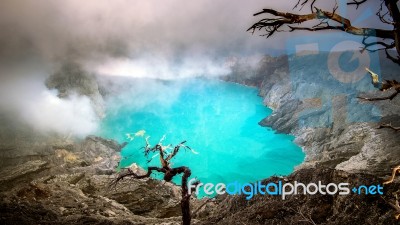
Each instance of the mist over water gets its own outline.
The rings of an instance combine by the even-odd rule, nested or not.
[[[0,10],[0,108],[0,113],[14,120],[28,125],[40,134],[56,133],[64,136],[83,137],[92,133],[98,126],[98,104],[93,105],[92,98],[85,91],[69,92],[67,98],[59,98],[60,90],[56,90],[58,85],[49,88],[44,81],[56,74],[62,74],[59,84],[79,90],[80,82],[65,82],[77,79],[85,80],[86,75],[106,75],[161,79],[177,79],[201,76],[217,77],[231,73],[228,67],[234,58],[247,59],[248,64],[255,65],[264,54],[276,55],[290,53],[287,47],[297,36],[302,37],[306,32],[283,32],[266,40],[264,36],[253,35],[245,31],[262,17],[251,16],[266,7],[278,10],[299,13],[299,8],[293,9],[294,5],[278,0],[254,0],[250,1],[208,0],[199,1],[165,0],[162,5],[158,0],[113,0],[90,0],[86,1],[74,0],[61,1],[43,0],[28,0],[22,1],[2,0]],[[369,15],[376,15],[370,9],[379,8],[378,1],[369,6],[361,5],[359,10],[347,10],[347,4],[339,4],[338,12],[353,22],[356,27],[375,27],[382,22],[377,18],[371,20]],[[330,1],[318,1],[315,6],[324,9],[332,9],[335,2]],[[318,43],[333,41],[320,37]],[[68,65],[77,65],[76,69],[70,70]],[[322,52],[331,49],[319,47]]]
[[[173,167],[186,166],[192,168],[192,177],[196,177],[203,182],[229,182],[233,181],[250,182],[262,179],[274,175],[282,175],[291,173],[294,167],[303,161],[304,155],[299,147],[292,142],[293,137],[289,135],[277,134],[271,129],[259,126],[258,122],[270,114],[271,110],[264,106],[261,98],[257,96],[257,89],[216,80],[194,79],[169,81],[142,80],[135,91],[122,93],[112,98],[107,101],[107,115],[101,125],[100,135],[120,141],[128,141],[129,143],[122,152],[122,156],[127,158],[121,162],[124,167],[134,162],[145,168],[150,165],[161,165],[157,156],[148,164],[141,148],[145,145],[144,137],[150,136],[149,140],[151,145],[157,144],[163,135],[167,135],[162,145],[171,144],[175,145],[184,140],[199,154],[182,150],[172,161]],[[126,138],[126,133],[134,133],[140,130],[145,130],[146,134],[131,141]]]

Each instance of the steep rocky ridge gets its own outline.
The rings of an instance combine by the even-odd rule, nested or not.
[[[400,125],[400,96],[391,101],[369,102],[361,102],[355,97],[359,95],[370,96],[380,96],[389,94],[371,89],[372,85],[368,77],[365,77],[356,91],[350,91],[346,85],[338,84],[324,65],[328,53],[321,53],[317,55],[303,56],[285,56],[277,57],[265,56],[259,63],[257,67],[243,75],[243,65],[239,64],[234,65],[232,74],[222,79],[230,81],[257,87],[266,105],[274,110],[272,114],[260,122],[261,125],[271,127],[279,132],[290,133],[295,136],[295,142],[301,146],[306,154],[305,162],[299,167],[322,165],[350,172],[359,172],[380,175],[387,174],[393,166],[400,164],[400,141],[399,134],[389,129],[376,129],[380,122],[390,122],[396,126]],[[380,68],[384,79],[398,79],[398,67],[381,56]],[[326,99],[332,99],[331,103],[323,104]],[[315,124],[324,126],[307,126],[307,124]],[[361,118],[365,121],[356,121]]]

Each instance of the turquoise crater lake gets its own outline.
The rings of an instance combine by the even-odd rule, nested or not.
[[[143,137],[136,137],[131,141],[127,139],[126,133],[134,133],[140,130],[146,130],[145,136],[150,136],[149,140],[152,145],[157,143],[163,135],[167,135],[162,144],[177,144],[183,140],[187,140],[187,145],[194,149],[198,154],[188,151],[181,151],[172,162],[174,167],[185,165],[192,169],[192,177],[196,177],[204,183],[209,182],[215,183],[222,182],[228,183],[233,181],[246,182],[252,182],[266,178],[273,175],[286,175],[292,172],[294,167],[304,161],[304,154],[299,147],[293,143],[293,136],[275,133],[272,129],[260,126],[258,122],[273,112],[262,104],[262,100],[257,94],[257,89],[240,85],[217,80],[200,79],[169,81],[141,80],[137,81],[130,91],[125,91],[107,100],[107,116],[102,122],[99,134],[105,137],[115,139],[121,142],[126,141],[130,143],[123,149],[121,155],[126,158],[120,163],[125,166],[135,162],[144,169],[151,165],[159,165],[158,156],[148,164],[142,148],[145,142]]]

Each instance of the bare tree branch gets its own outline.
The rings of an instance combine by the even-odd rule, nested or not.
[[[389,53],[387,49],[385,49],[385,51],[387,58],[391,60],[393,62],[400,65],[400,58],[399,56],[395,57],[394,57]]]
[[[354,0],[352,1],[347,3],[347,5],[356,5],[356,9],[358,9],[359,6],[368,1],[366,0]]]
[[[394,96],[395,98],[399,92],[395,92],[389,96],[383,97],[370,98],[366,97],[356,97],[362,100],[371,101],[376,101],[389,100],[393,100]]]
[[[389,201],[389,202],[385,200],[396,212],[395,218],[398,220],[400,217],[400,206],[398,196],[396,193],[395,200],[396,201]],[[400,166],[396,166],[392,171],[392,174],[389,180],[385,181],[383,184],[385,185],[393,183],[394,180],[396,175],[400,170]]]
[[[376,14],[382,23],[388,24],[393,26],[393,29],[386,29],[362,27],[357,27],[353,26],[350,20],[336,13],[337,6],[335,6],[332,12],[325,11],[314,6],[317,0],[298,0],[294,7],[302,10],[305,5],[310,4],[311,9],[311,13],[307,14],[297,14],[277,11],[273,9],[266,9],[254,14],[254,16],[263,15],[267,15],[267,17],[253,24],[247,31],[251,31],[253,34],[257,31],[264,31],[266,32],[260,35],[269,38],[277,32],[285,31],[292,32],[298,30],[316,32],[314,31],[335,30],[345,32],[353,35],[364,36],[364,46],[363,50],[367,50],[371,52],[382,50],[386,51],[387,58],[400,65],[400,11],[397,5],[398,0],[381,0],[381,4]],[[361,5],[367,2],[367,0],[353,0],[346,3],[349,5],[355,5],[357,9]],[[301,24],[308,21],[320,21],[317,25],[311,26],[298,26]],[[365,37],[375,37],[383,40],[369,43],[365,43]],[[396,49],[397,52],[397,56],[393,56],[387,51],[391,49]],[[392,42],[383,41],[385,40],[392,40]],[[374,50],[370,47],[374,47],[377,46]],[[384,5],[386,8],[384,11]]]
[[[169,155],[168,156],[166,159],[166,161],[168,161],[172,159],[178,152],[181,146],[182,147],[187,147],[183,145],[187,142],[186,141],[182,141],[181,143],[174,147],[174,148],[173,152]]]
[[[386,181],[383,183],[384,185],[389,184],[393,182],[397,172],[400,171],[400,166],[395,166],[397,167],[393,168],[391,178],[387,181]]]
[[[122,172],[118,174],[116,178],[111,181],[110,186],[113,187],[114,187],[121,181],[125,178],[128,177],[132,177],[136,179],[142,179],[150,177],[153,171],[163,172],[164,171],[160,168],[154,167],[149,167],[147,173],[142,175],[139,175],[135,173],[129,169]]]
[[[369,97],[356,97],[362,100],[371,101],[391,100],[393,100],[400,92],[400,84],[398,81],[394,80],[385,80],[382,82],[379,81],[379,77],[378,74],[374,73],[374,72],[367,68],[366,69],[369,73],[370,74],[372,79],[372,83],[375,87],[379,88],[380,91],[385,91],[383,92],[390,90],[394,90],[394,91],[391,95],[383,97],[367,98]]]
[[[295,5],[293,9],[298,8],[300,5],[300,10],[302,10],[304,6],[308,3],[309,3],[310,0],[302,0],[304,1],[298,0],[297,4]],[[313,12],[314,6],[314,5],[316,2],[316,0],[311,0],[310,8],[311,12]]]
[[[396,0],[384,0],[386,6],[393,20],[394,24],[393,35],[394,33],[394,38],[393,38],[395,42],[396,48],[397,53],[400,55],[400,11],[397,4],[398,1]]]
[[[159,141],[160,142],[152,147],[151,146],[147,138],[144,139],[146,143],[144,148],[144,152],[147,157],[151,152],[159,154],[161,168],[157,167],[148,167],[147,174],[138,174],[129,169],[117,174],[116,178],[112,180],[109,186],[114,188],[122,179],[127,178],[140,179],[149,178],[153,172],[159,172],[164,174],[163,180],[167,182],[172,181],[173,177],[179,174],[183,174],[181,181],[181,199],[182,221],[182,225],[190,225],[191,221],[190,201],[190,197],[192,192],[189,192],[187,184],[188,183],[188,179],[191,175],[191,170],[187,167],[183,166],[175,168],[170,168],[170,160],[178,153],[180,148],[182,147],[190,149],[190,147],[184,145],[187,141],[183,141],[179,144],[175,146],[173,151],[169,154],[165,155],[167,149],[171,145],[165,146],[161,145],[164,137]],[[193,183],[194,188],[199,184],[198,180],[197,182]]]
[[[381,50],[386,50],[391,49],[395,47],[395,43],[393,42],[389,44],[383,41],[379,41],[367,42],[367,38],[368,40],[369,36],[364,36],[362,42],[364,46],[361,50],[361,52],[365,51],[366,50],[370,52],[375,52]],[[372,46],[382,46],[382,48],[370,49],[370,47],[374,47]]]
[[[320,27],[318,29],[290,26],[291,31],[298,30],[307,30],[311,31],[322,30],[340,30],[354,35],[365,36],[373,36],[381,38],[394,39],[393,31],[389,30],[372,28],[362,28],[354,27],[349,19],[345,18],[334,12],[329,12],[316,8],[316,12],[301,15],[297,14],[281,12],[271,9],[262,9],[264,10],[253,15],[256,16],[263,14],[269,14],[276,17],[272,18],[265,18],[254,24],[247,30],[253,33],[257,30],[265,29],[267,38],[274,34],[277,29],[285,25],[293,25],[300,24],[307,21],[328,19],[329,20],[336,22],[340,24],[340,26],[332,26],[328,25]]]
[[[393,129],[395,131],[400,131],[400,127],[395,127],[390,124],[382,124],[376,129],[388,128]]]
[[[388,21],[390,20],[386,18],[389,16],[390,16],[388,10],[384,10],[385,1],[381,1],[380,7],[377,12],[376,14],[382,23],[394,25],[394,22],[392,21]]]

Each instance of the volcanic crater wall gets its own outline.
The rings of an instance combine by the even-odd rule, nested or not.
[[[389,95],[389,93],[381,93],[372,86],[370,78],[366,75],[359,87],[356,87],[354,92],[349,90],[355,87],[335,83],[335,79],[322,64],[328,53],[321,53],[302,56],[284,56],[274,57],[265,55],[255,68],[248,66],[244,60],[236,62],[232,67],[232,73],[222,79],[229,81],[257,87],[265,105],[273,109],[273,114],[260,121],[260,125],[271,127],[278,132],[294,134],[296,142],[306,154],[305,161],[298,168],[311,167],[321,165],[349,172],[359,172],[380,175],[387,174],[393,166],[400,164],[400,142],[399,133],[389,129],[377,129],[380,123],[390,123],[394,126],[400,125],[400,96],[390,101],[364,102],[356,97],[361,96],[380,96]],[[398,67],[381,56],[380,66],[383,79],[396,79]],[[342,95],[333,95],[339,91]],[[328,99],[330,104],[323,104]]]

